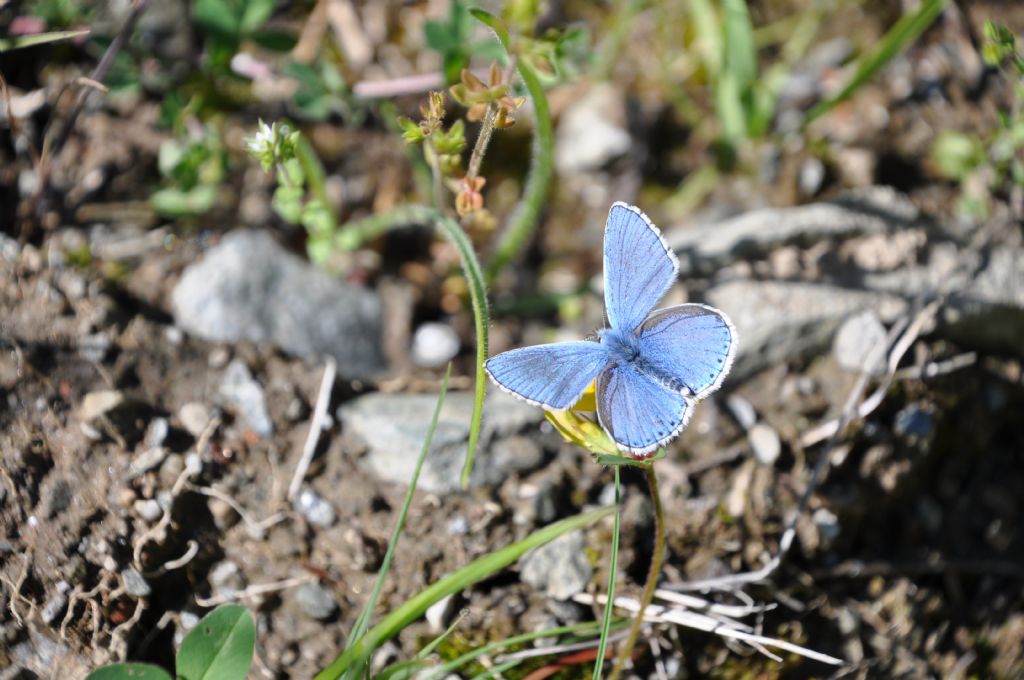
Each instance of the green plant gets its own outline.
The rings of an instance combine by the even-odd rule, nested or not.
[[[308,233],[307,250],[312,261],[321,265],[325,265],[334,249],[334,240],[337,235],[337,218],[327,196],[325,174],[318,157],[302,134],[285,123],[266,124],[260,120],[257,133],[246,140],[246,148],[250,155],[258,159],[265,171],[275,171],[277,183],[272,202],[275,212],[287,222],[303,226]]]
[[[960,184],[959,212],[967,217],[980,218],[988,216],[994,196],[1024,191],[1024,56],[1018,51],[1013,33],[1004,27],[990,21],[985,24],[985,42],[982,53],[987,64],[998,69],[1009,80],[1010,100],[1007,110],[999,111],[994,125],[983,132],[973,133],[945,130],[938,135],[932,147],[931,158],[938,173]]]
[[[176,657],[175,680],[244,680],[252,663],[254,653],[256,628],[252,614],[240,605],[222,605],[205,616],[185,637]],[[100,668],[90,673],[85,680],[171,680],[171,675],[158,666],[139,663],[119,663]]]
[[[424,23],[424,36],[427,46],[439,53],[442,59],[442,68],[447,83],[451,84],[458,81],[463,70],[469,67],[470,58],[475,55],[487,60],[496,59],[501,56],[501,48],[489,39],[472,41],[474,22],[463,0],[452,0],[447,18],[442,21],[432,20]]]
[[[159,214],[169,217],[187,217],[205,214],[216,204],[228,165],[228,154],[223,144],[220,128],[216,122],[201,123],[192,116],[193,107],[198,105],[193,102],[181,111],[175,127],[178,134],[176,138],[166,140],[161,144],[158,156],[158,167],[163,179],[164,186],[151,194],[150,201]]]
[[[279,49],[281,45],[281,34],[262,30],[265,24],[272,14],[277,3],[273,0],[196,0],[192,9],[192,20],[208,35],[207,56],[209,64],[216,69],[227,70],[231,59],[239,49],[243,40],[250,39],[270,47]]]

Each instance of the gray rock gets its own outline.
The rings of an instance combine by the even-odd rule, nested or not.
[[[949,294],[940,313],[938,332],[963,345],[986,351],[1024,356],[1024,278],[1024,251],[1006,246],[998,246],[982,254],[959,248],[954,243],[940,243],[933,247],[927,262],[919,267],[904,267],[892,272],[867,275],[864,284],[874,290],[895,292],[910,298],[940,294]]]
[[[310,488],[303,488],[294,501],[294,509],[302,515],[312,524],[326,528],[334,525],[337,519],[337,514],[332,504]]]
[[[181,407],[178,412],[178,418],[184,428],[194,437],[199,437],[206,428],[210,420],[210,413],[208,408],[204,404],[197,402],[188,402]]]
[[[246,585],[244,577],[237,563],[229,560],[223,560],[212,567],[208,576],[212,596],[228,599],[233,598],[244,589]]]
[[[443,598],[428,608],[425,613],[425,617],[432,632],[438,633],[445,629],[455,611],[455,607],[456,601],[454,596],[450,595]]]
[[[585,554],[585,540],[582,531],[577,530],[564,535],[545,545],[530,552],[520,560],[520,574],[523,581],[558,600],[567,600],[584,589],[592,576],[592,570]]]
[[[351,401],[340,408],[338,414],[346,432],[365,442],[370,451],[363,461],[380,478],[394,483],[409,484],[418,454],[424,442],[437,399],[435,394],[416,395],[372,393]],[[480,441],[471,482],[474,486],[499,483],[512,473],[535,464],[536,457],[526,456],[521,459],[514,456],[496,455],[491,445],[500,436],[513,433],[542,419],[542,410],[498,391],[492,391],[485,401]],[[466,452],[473,397],[471,393],[448,393],[419,481],[419,487],[427,491],[442,493],[460,489],[459,478]]]
[[[140,598],[149,596],[152,591],[151,587],[141,573],[133,567],[127,567],[121,574],[125,589],[128,594]]]
[[[818,193],[822,186],[826,175],[826,169],[824,163],[816,157],[813,156],[806,159],[799,170],[798,179],[798,188],[801,195],[807,197],[811,197]]]
[[[842,319],[861,310],[872,309],[882,320],[891,321],[907,308],[907,303],[898,295],[868,291],[850,290],[827,285],[787,282],[736,280],[713,287],[706,295],[709,303],[725,311],[736,326],[738,338],[737,358],[732,370],[733,376],[743,376],[790,359],[813,354],[826,347]]]
[[[833,352],[839,365],[844,369],[857,372],[864,371],[872,375],[880,375],[886,370],[887,331],[873,311],[868,309],[851,316],[844,321],[836,334],[833,346]]]
[[[755,458],[760,464],[769,466],[774,464],[781,452],[781,442],[778,433],[771,427],[764,423],[756,423],[748,432],[748,439],[751,445]]]
[[[726,400],[726,405],[737,421],[744,430],[750,430],[757,423],[757,414],[751,402],[745,398],[737,394],[730,394]]]
[[[67,606],[68,601],[67,592],[70,588],[69,583],[62,581],[57,584],[56,591],[52,595],[45,603],[41,611],[41,619],[48,625],[53,625],[64,612]]]
[[[461,345],[460,339],[455,331],[450,325],[434,322],[429,322],[423,324],[416,329],[413,339],[411,353],[412,361],[419,366],[431,368],[443,366],[457,354]]]
[[[625,112],[622,93],[609,84],[601,84],[593,87],[566,110],[562,115],[556,132],[555,149],[555,165],[560,174],[572,174],[599,170],[608,162],[628,152],[632,145],[632,139],[625,127]]]
[[[162,509],[157,501],[153,499],[139,499],[134,502],[133,506],[135,513],[143,519],[149,522],[154,522],[160,519],[163,513]]]
[[[242,418],[259,436],[266,437],[273,434],[274,427],[267,410],[263,389],[253,377],[245,363],[239,358],[230,363],[225,371],[220,388],[220,392],[231,404]]]
[[[78,410],[78,417],[85,422],[91,422],[116,410],[124,405],[127,401],[123,393],[117,390],[100,390],[85,394]]]
[[[868,233],[881,233],[910,226],[918,220],[918,209],[902,194],[886,187],[871,187],[850,193],[829,201],[791,208],[767,208],[750,211],[709,226],[666,230],[666,240],[679,256],[681,275],[711,272],[734,259],[762,254],[775,247],[789,243],[812,243],[821,239]]]
[[[329,354],[337,360],[339,374],[348,377],[363,377],[380,371],[385,367],[381,352],[381,317],[379,299],[370,291],[335,279],[282,248],[265,232],[237,231],[228,235],[199,262],[188,267],[173,292],[172,300],[177,325],[189,332],[209,340],[227,342],[247,340],[260,343],[275,343],[288,352],[304,357]]]
[[[300,610],[309,617],[321,621],[332,619],[338,610],[338,604],[332,592],[325,587],[317,583],[305,583],[295,591],[295,601]]]

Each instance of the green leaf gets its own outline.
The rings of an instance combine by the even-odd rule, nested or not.
[[[88,34],[90,30],[75,30],[71,31],[62,31],[50,32],[24,36],[0,38],[0,53],[42,44],[60,41]]]
[[[272,14],[276,4],[276,0],[245,0],[244,5],[239,23],[239,31],[241,35],[246,36],[250,35],[262,27]]]
[[[946,177],[958,180],[962,180],[985,160],[985,153],[978,139],[966,134],[948,130],[942,132],[936,140],[932,148],[932,157],[940,173]]]
[[[303,212],[303,202],[304,192],[301,187],[280,184],[274,192],[272,200],[272,206],[281,218],[287,222],[293,224],[300,224]]]
[[[192,18],[201,28],[210,33],[220,37],[232,40],[236,40],[240,37],[239,20],[235,9],[225,0],[196,0],[192,10]]]
[[[541,546],[570,531],[588,526],[611,514],[615,508],[605,507],[571,517],[533,532],[525,538],[481,557],[421,591],[389,614],[356,643],[350,646],[324,670],[316,676],[316,680],[335,680],[354,664],[359,663],[381,645],[424,614],[429,607],[445,597],[458,593],[507,567],[531,550]]]
[[[740,87],[744,89],[757,80],[757,56],[751,20],[745,0],[724,0],[724,70],[732,75]]]
[[[252,663],[255,643],[255,622],[251,613],[240,605],[222,605],[202,619],[186,636],[177,655],[177,680],[244,680]]]
[[[172,680],[171,676],[161,668],[155,665],[138,663],[120,663],[103,667],[93,671],[87,676],[85,680]]]
[[[218,188],[213,186],[198,186],[187,191],[175,188],[167,188],[158,190],[151,195],[150,201],[156,211],[162,215],[169,217],[180,217],[198,215],[208,212],[215,204],[218,194]]]

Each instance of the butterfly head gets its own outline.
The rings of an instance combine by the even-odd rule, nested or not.
[[[598,330],[600,341],[606,348],[612,361],[619,365],[632,363],[639,358],[641,350],[638,336],[630,332],[626,332],[613,328]]]

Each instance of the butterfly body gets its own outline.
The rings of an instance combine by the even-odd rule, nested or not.
[[[598,331],[599,341],[558,343],[521,348],[500,354],[485,362],[486,371],[499,387],[529,402],[551,410],[566,410],[576,403],[584,390],[596,380],[597,419],[622,451],[642,459],[678,434],[688,422],[694,403],[717,389],[728,372],[735,352],[735,328],[721,311],[701,304],[687,304],[651,311],[675,280],[679,264],[656,228],[639,208],[616,202],[610,210],[605,233],[605,296],[610,327]]]

